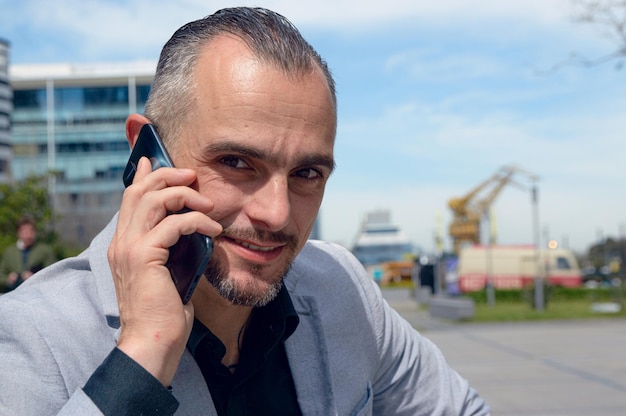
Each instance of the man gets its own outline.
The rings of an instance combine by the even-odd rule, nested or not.
[[[54,253],[51,247],[44,243],[37,241],[36,221],[30,216],[25,216],[19,220],[17,227],[17,240],[16,244],[5,249],[0,262],[0,288],[9,291],[14,289],[38,271],[56,261]]]
[[[93,242],[85,253],[50,267],[36,279],[0,301],[0,315],[19,314],[18,320],[0,326],[0,385],[0,414],[58,414],[309,415],[345,415],[488,414],[487,406],[458,374],[448,367],[440,352],[391,309],[356,260],[346,251],[332,244],[307,241],[334,165],[333,150],[336,122],[334,82],[324,62],[285,18],[264,9],[231,8],[182,27],[163,48],[145,115],[130,115],[126,131],[132,147],[143,124],[155,124],[177,168],[152,170],[146,158],[140,160],[132,185],[126,190],[118,216]],[[190,302],[183,305],[165,265],[169,248],[182,235],[198,232],[214,238],[214,255]],[[187,207],[190,212],[167,215]]]

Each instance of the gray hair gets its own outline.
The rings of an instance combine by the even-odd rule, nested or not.
[[[173,145],[180,132],[181,124],[192,111],[196,81],[194,75],[195,65],[203,51],[203,47],[218,35],[231,34],[241,39],[258,59],[281,70],[288,76],[295,78],[312,72],[317,68],[321,69],[326,79],[334,108],[336,113],[336,99],[335,82],[325,61],[302,36],[296,27],[284,17],[270,10],[259,8],[238,7],[224,9],[204,18],[188,23],[177,30],[163,48],[160,57],[145,110],[146,117],[157,126],[165,141]]]

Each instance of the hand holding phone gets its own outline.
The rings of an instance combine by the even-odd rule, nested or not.
[[[172,278],[183,303],[188,302],[205,270],[213,250],[213,245],[210,237],[197,233],[182,235],[176,244],[169,248],[169,256],[166,266],[170,272]],[[174,167],[172,162],[154,126],[146,123],[142,128],[132,151],[123,175],[124,186],[128,187],[132,183],[139,160],[142,156],[146,156],[151,162],[153,171],[161,167]],[[186,208],[178,213],[188,212],[190,210]]]

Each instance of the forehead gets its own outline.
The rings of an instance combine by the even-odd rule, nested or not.
[[[34,225],[30,223],[23,223],[18,227],[18,231],[30,231],[35,229]]]
[[[210,98],[212,102],[221,99],[233,99],[228,94],[232,88],[236,94],[264,93],[263,88],[268,86],[271,90],[278,91],[278,86],[275,82],[291,81],[290,89],[280,92],[286,99],[290,94],[296,97],[302,93],[302,89],[309,89],[307,98],[317,97],[321,99],[319,105],[330,106],[334,113],[335,109],[334,98],[324,72],[317,64],[311,63],[310,68],[301,68],[288,71],[278,64],[272,63],[267,59],[262,59],[250,50],[247,44],[235,35],[218,35],[205,45],[196,63],[194,74],[201,97]]]
[[[191,130],[204,136],[222,139],[243,138],[251,141],[281,143],[299,139],[301,145],[317,147],[317,152],[332,152],[336,126],[336,111],[329,87],[322,70],[314,66],[310,72],[288,77],[283,70],[261,61],[253,55],[243,41],[233,36],[219,36],[207,44],[197,63],[195,74],[197,88],[192,116],[189,121]]]

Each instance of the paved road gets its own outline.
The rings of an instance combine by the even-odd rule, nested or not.
[[[497,324],[453,323],[432,319],[427,312],[418,310],[417,305],[404,290],[384,290],[384,294],[391,305],[419,330],[441,348],[451,365],[465,377],[491,405],[494,415],[517,416],[554,416],[558,415],[579,416],[626,416],[626,320],[609,318],[589,320]]]

